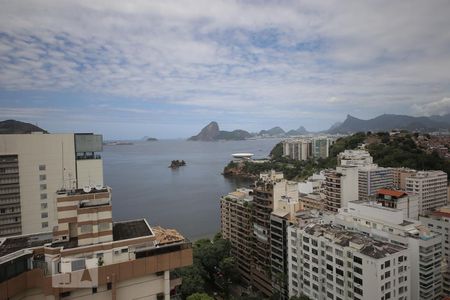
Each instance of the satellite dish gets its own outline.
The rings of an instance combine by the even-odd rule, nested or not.
[[[103,186],[99,184],[97,185],[95,185],[95,189],[98,190],[102,190],[103,188]]]
[[[84,186],[83,190],[86,194],[87,193],[91,192],[91,187],[89,186]]]

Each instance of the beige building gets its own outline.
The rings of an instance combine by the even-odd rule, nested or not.
[[[358,200],[358,167],[354,166],[347,166],[345,167],[337,167],[336,170],[329,170],[325,172],[325,183],[324,190],[326,206],[325,206],[327,210],[333,212],[337,212],[339,208],[347,206],[349,201]]]
[[[448,197],[447,174],[442,171],[420,171],[406,178],[406,191],[410,194],[416,194],[419,198],[419,215],[427,215],[434,210],[446,205]]]
[[[0,300],[7,299],[87,299],[170,299],[170,292],[180,280],[170,280],[170,270],[192,264],[192,253],[191,244],[175,231],[149,227],[145,219],[113,223],[111,219],[110,190],[93,190],[88,192],[78,189],[58,195],[57,208],[58,214],[58,231],[3,238],[0,242]],[[64,215],[63,212],[68,212],[70,216]]]
[[[102,136],[91,134],[53,134],[33,133],[31,134],[16,134],[0,135],[0,236],[37,233],[52,230],[57,223],[56,191],[64,189],[68,190],[86,187],[102,189],[104,185],[102,160],[99,154],[102,150]]]
[[[407,180],[405,179],[418,172],[416,170],[407,168],[393,168],[393,174],[394,188],[398,190],[406,190],[406,181]]]
[[[314,193],[306,194],[299,194],[300,208],[301,209],[309,210],[313,209],[321,211],[325,209],[326,205],[325,199],[325,195],[323,193],[313,192]]]
[[[250,254],[252,250],[252,242],[251,237],[253,232],[252,221],[253,190],[249,189],[241,188],[221,198],[220,202],[221,214],[221,229],[222,237],[230,241],[231,245],[231,254],[236,259],[238,268],[242,278],[246,284],[251,283],[251,271],[250,266],[251,262],[251,258]]]

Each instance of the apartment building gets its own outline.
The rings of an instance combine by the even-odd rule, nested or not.
[[[101,156],[102,148],[102,136],[94,134],[54,134],[32,133],[30,134],[16,134],[0,135],[0,236],[37,233],[52,230],[57,223],[56,199],[57,191],[63,189],[79,189],[85,187],[103,187],[103,168]]]
[[[289,296],[298,296],[303,294],[312,299],[324,300],[365,299],[410,299],[411,287],[411,277],[409,271],[411,257],[406,248],[398,245],[377,240],[362,234],[333,226],[329,224],[313,224],[308,225],[303,229],[293,226],[288,228],[289,238],[288,242],[289,256]]]
[[[287,241],[288,237],[287,230],[288,226],[293,225],[297,221],[296,214],[300,209],[300,205],[298,198],[282,196],[282,197],[276,200],[278,203],[277,208],[271,213],[270,220],[270,233],[271,255],[271,269],[272,289],[279,294],[281,299],[288,299],[288,279],[286,275],[288,271],[288,260]]]
[[[145,219],[112,223],[111,215],[110,189],[95,190],[72,189],[60,191],[57,196],[58,226],[55,231],[4,238],[0,240],[0,299],[109,299],[170,299],[171,290],[180,280],[171,280],[170,275],[171,270],[192,264],[192,250],[189,242],[173,230],[166,230],[159,227],[155,229],[149,226]]]
[[[450,206],[446,206],[437,209],[427,216],[420,216],[421,223],[428,227],[432,231],[442,236],[442,244],[444,260],[443,265],[443,294],[450,297],[450,242],[449,238],[450,224]]]
[[[229,240],[231,244],[231,254],[236,259],[238,268],[242,279],[247,284],[251,284],[251,271],[250,267],[251,261],[251,257],[249,254],[252,250],[252,241],[251,237],[253,232],[252,219],[253,190],[249,189],[241,188],[221,198],[220,202],[221,214],[221,233],[223,238]]]
[[[447,174],[442,171],[420,171],[406,178],[406,192],[409,194],[416,194],[419,198],[419,215],[427,215],[436,209],[446,205],[448,197],[447,178]]]
[[[416,170],[402,167],[403,168],[392,168],[393,172],[394,188],[398,190],[406,190],[406,178],[418,172]]]
[[[313,209],[321,211],[325,210],[326,205],[325,198],[325,194],[321,193],[313,192],[315,193],[305,194],[299,194],[300,208],[302,209],[309,210]]]
[[[404,219],[410,219],[419,220],[419,200],[418,196],[413,194],[409,195],[403,191],[394,190],[390,189],[381,189],[377,191],[375,201],[385,207],[397,209],[402,210]]]
[[[298,190],[297,183],[288,181],[284,177],[280,172],[272,171],[260,174],[260,178],[255,183],[253,195],[252,217],[253,223],[253,232],[252,236],[253,242],[251,256],[251,272],[252,286],[267,296],[271,296],[273,292],[273,288],[271,272],[270,268],[272,251],[271,244],[271,215],[273,211],[282,210],[286,201],[293,203],[298,202]]]
[[[370,165],[362,166],[358,168],[358,190],[359,200],[368,200],[372,196],[376,194],[379,189],[386,188],[392,188],[393,184],[393,173],[391,168],[380,167],[374,164]]]
[[[324,189],[325,199],[326,205],[325,203],[326,210],[333,212],[337,212],[339,208],[346,207],[349,201],[358,200],[358,167],[354,166],[346,166],[344,167],[338,167],[334,170],[329,170],[325,171],[325,180]]]
[[[329,150],[332,144],[334,144],[335,140],[334,138],[326,137],[316,137],[314,138],[291,139],[282,141],[283,147],[283,156],[285,156],[295,160],[306,160],[312,158],[327,158],[329,155]]]
[[[363,166],[372,165],[373,163],[373,159],[369,152],[365,150],[362,150],[358,149],[356,150],[346,150],[342,152],[337,155],[337,165],[340,166]]]
[[[440,299],[442,292],[442,275],[441,270],[443,254],[442,243],[442,236],[433,232],[419,222],[411,219],[405,219],[403,211],[396,209],[381,206],[372,202],[360,201],[349,202],[348,207],[340,210],[338,214],[331,216],[331,220],[334,225],[357,232],[360,232],[370,237],[407,248],[410,260],[410,268],[411,292],[410,296],[412,300],[417,300]]]

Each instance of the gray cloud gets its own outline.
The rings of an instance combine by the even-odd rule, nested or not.
[[[247,110],[264,115],[269,111],[278,116],[295,119],[298,115],[287,112],[305,111],[316,112],[317,117],[332,122],[339,120],[348,112],[359,111],[366,117],[383,112],[424,113],[433,110],[435,99],[446,99],[450,94],[450,19],[448,15],[450,5],[449,1],[385,1],[379,2],[351,1],[343,5],[338,1],[255,2],[235,1],[87,1],[67,2],[50,0],[46,1],[1,1],[0,24],[0,86],[1,90],[74,91],[135,98],[146,100],[171,103],[193,108],[204,108],[215,112]]]

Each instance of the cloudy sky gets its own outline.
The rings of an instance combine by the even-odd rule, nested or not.
[[[210,121],[215,119],[225,131],[238,128],[255,131],[279,125],[289,130],[303,125],[309,130],[323,130],[350,114],[364,119],[385,113],[422,115],[450,113],[450,5],[449,1],[280,1],[226,1],[206,0],[184,1],[94,1],[28,0],[14,1],[0,0],[0,119],[15,119],[36,123],[52,132],[91,131],[103,133],[106,138],[138,138],[145,135],[166,138],[186,137],[195,133]]]

